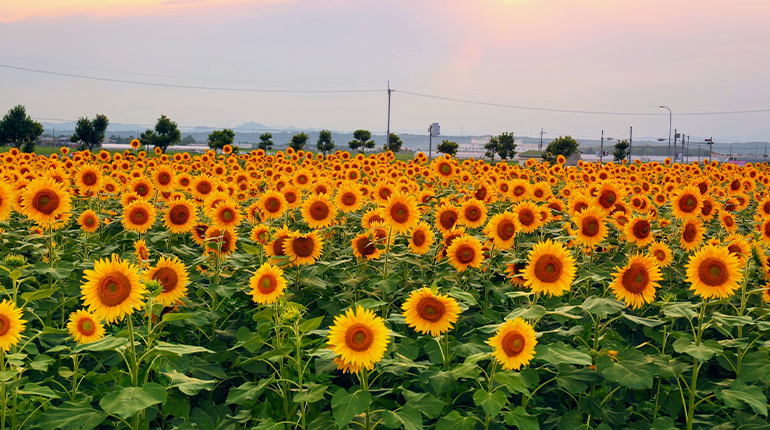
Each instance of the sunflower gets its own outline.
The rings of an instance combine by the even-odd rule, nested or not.
[[[504,212],[495,215],[490,218],[484,230],[484,232],[494,244],[496,248],[503,249],[509,249],[513,246],[516,234],[516,222],[515,215],[510,212]]]
[[[324,193],[320,195],[313,195],[305,200],[302,204],[301,213],[308,226],[314,229],[318,229],[326,227],[332,224],[336,215],[334,207]]]
[[[194,226],[198,223],[198,217],[195,204],[185,198],[177,198],[167,202],[167,209],[164,216],[164,226],[173,233],[185,233],[192,230]]]
[[[290,256],[291,262],[297,265],[307,264],[312,265],[321,255],[323,247],[323,241],[319,238],[315,232],[304,234],[294,232],[289,235],[289,238],[283,244],[283,250],[286,255]]]
[[[531,186],[527,180],[521,179],[516,179],[510,182],[509,189],[509,194],[508,194],[510,201],[515,203],[521,201],[526,200],[529,195],[531,190]]]
[[[761,239],[764,244],[770,245],[770,216],[762,219],[761,223],[759,225],[759,231],[761,235]]]
[[[41,226],[47,226],[55,222],[58,217],[66,213],[70,210],[71,195],[60,184],[51,178],[37,178],[28,184],[23,190],[20,195],[21,201],[21,212]]]
[[[15,194],[12,188],[7,184],[0,179],[0,221],[4,221],[9,218],[14,206]]]
[[[268,226],[262,224],[258,224],[253,227],[250,234],[250,239],[255,242],[261,245],[267,245],[270,239],[270,234]]]
[[[139,267],[122,260],[114,254],[110,259],[104,259],[95,261],[93,270],[85,270],[84,274],[86,281],[81,287],[82,298],[89,311],[109,323],[120,321],[127,315],[133,314],[133,309],[143,304],[142,297],[146,292],[144,285],[140,282]]]
[[[136,193],[139,197],[147,199],[151,195],[154,190],[154,187],[151,181],[143,177],[137,177],[132,180],[128,185],[129,190]]]
[[[462,272],[470,267],[479,268],[484,258],[481,243],[476,239],[467,235],[463,235],[452,241],[446,251],[450,263],[458,272]]]
[[[435,228],[444,235],[454,229],[459,217],[459,209],[447,203],[443,203],[435,210]]]
[[[680,247],[684,250],[691,251],[699,245],[703,237],[705,230],[702,221],[696,218],[688,218],[684,220],[680,241]]]
[[[327,341],[334,353],[341,358],[343,362],[349,365],[358,366],[371,370],[383,357],[391,338],[382,318],[377,316],[370,310],[357,306],[355,310],[349,308],[345,314],[335,317],[334,323],[330,328]]]
[[[540,218],[539,216],[540,210],[537,205],[529,201],[523,201],[516,205],[513,210],[518,230],[524,233],[533,233],[540,225]]]
[[[159,166],[152,172],[151,177],[153,182],[157,187],[159,191],[169,191],[174,189],[176,176],[175,172],[167,166]]]
[[[132,139],[130,143],[130,147],[133,149],[137,149],[139,148],[141,144],[140,140],[136,139]]]
[[[544,242],[537,243],[529,254],[528,262],[523,274],[525,285],[537,293],[545,293],[549,296],[561,296],[564,292],[569,290],[576,273],[575,260],[563,245],[549,239]]]
[[[702,205],[702,196],[698,188],[694,186],[686,186],[674,195],[671,201],[673,215],[677,218],[681,219],[696,215],[700,212]]]
[[[416,199],[401,192],[397,192],[392,194],[382,209],[382,215],[389,227],[396,233],[405,233],[414,228],[419,221],[420,215]]]
[[[266,220],[274,219],[283,215],[288,208],[288,204],[283,194],[277,191],[271,190],[262,195],[259,201],[259,205],[260,211]]]
[[[359,188],[355,183],[346,181],[338,187],[335,194],[334,203],[339,210],[345,213],[349,213],[357,211],[363,203],[363,196]]]
[[[529,364],[535,354],[535,347],[537,343],[536,334],[532,326],[519,316],[512,320],[507,320],[499,328],[494,336],[486,342],[493,348],[493,357],[502,365],[504,370],[519,370],[521,367]]]
[[[457,322],[461,310],[455,299],[441,294],[435,294],[428,288],[425,287],[419,290],[414,290],[404,304],[402,305],[403,315],[408,326],[414,328],[417,332],[434,336],[438,336],[452,328],[452,325]]]
[[[656,263],[657,263],[659,267],[664,268],[669,266],[673,260],[673,254],[670,248],[665,243],[661,242],[654,242],[647,250],[648,254],[656,259]]]
[[[648,255],[637,254],[630,257],[628,263],[614,274],[614,278],[610,286],[614,292],[618,300],[623,300],[629,307],[638,308],[647,303],[651,303],[654,300],[656,289],[660,287],[658,283],[663,277],[656,263],[656,258]]]
[[[24,330],[26,321],[22,319],[22,310],[18,308],[9,300],[3,300],[0,304],[0,348],[7,352],[21,340],[21,334]]]
[[[603,181],[597,192],[596,202],[602,209],[608,213],[612,210],[616,203],[622,200],[623,196],[619,187],[611,181]]]
[[[83,165],[75,172],[75,182],[80,190],[83,192],[90,191],[96,191],[100,188],[102,180],[102,176],[99,168],[91,165]]]
[[[211,225],[221,229],[235,229],[241,222],[243,218],[238,204],[233,198],[229,198],[216,204],[213,209],[209,214],[212,220]]]
[[[78,224],[83,231],[90,233],[97,231],[99,224],[99,219],[96,213],[90,209],[86,209],[78,218]]]
[[[193,195],[196,199],[203,200],[213,191],[217,188],[217,183],[213,180],[205,176],[199,176],[194,178],[191,184],[191,190]]]
[[[740,268],[740,260],[725,247],[706,245],[691,256],[686,267],[687,281],[691,283],[690,289],[705,299],[714,298],[728,298],[739,288],[743,278]]]
[[[269,242],[265,249],[266,254],[270,257],[281,257],[286,255],[284,251],[284,243],[289,239],[290,231],[286,225],[283,225],[282,228],[275,232],[272,236],[273,240]]]
[[[361,226],[366,229],[370,228],[376,223],[383,223],[384,219],[382,216],[382,208],[374,208],[369,210],[362,215],[361,222]]]
[[[236,248],[237,232],[234,230],[225,229],[221,230],[215,227],[209,227],[206,231],[204,240],[206,248],[206,252],[214,252],[220,255],[230,255]]]
[[[135,231],[139,233],[145,233],[151,228],[155,221],[156,217],[155,207],[144,199],[138,199],[124,207],[122,223],[125,229],[131,231]]]
[[[604,216],[605,212],[601,206],[596,205],[593,205],[579,213],[574,214],[572,218],[573,222],[577,225],[576,236],[577,241],[588,247],[594,247],[603,241],[607,235],[608,229],[604,220]]]
[[[145,261],[149,260],[149,251],[144,240],[138,240],[133,243],[135,255],[139,261]]]
[[[412,231],[408,243],[409,249],[416,254],[423,255],[429,251],[434,239],[434,233],[426,223],[421,221],[417,225]]]
[[[734,233],[737,231],[738,227],[737,223],[733,215],[728,212],[723,212],[719,214],[720,223],[728,233]]]
[[[459,222],[467,227],[472,228],[481,227],[487,219],[487,210],[485,204],[477,199],[473,198],[462,202],[459,213]]]
[[[770,304],[770,286],[766,286],[763,288],[762,297],[763,303],[768,304]]]
[[[515,286],[524,286],[525,282],[523,276],[523,272],[526,267],[526,264],[522,262],[515,262],[506,265],[505,271],[510,283]]]
[[[154,267],[150,268],[145,275],[145,281],[156,280],[162,285],[162,291],[155,299],[165,306],[172,306],[186,295],[189,276],[183,263],[177,257],[172,258],[161,257]]]
[[[643,247],[654,241],[654,236],[652,233],[652,226],[647,217],[643,217],[635,216],[623,225],[622,230],[627,241],[635,244],[639,247]]]
[[[751,246],[748,240],[742,236],[737,234],[732,234],[725,238],[725,245],[730,253],[738,257],[742,267],[743,267],[747,259],[751,257]]]
[[[377,258],[381,255],[382,251],[376,246],[378,241],[376,235],[372,232],[364,232],[353,238],[352,243],[353,253],[357,258],[362,259],[372,260]]]
[[[80,344],[90,343],[98,340],[104,337],[105,329],[99,318],[95,315],[85,310],[80,310],[70,314],[69,320],[67,327],[70,333],[76,342]]]
[[[271,304],[277,302],[279,298],[283,293],[287,285],[287,281],[283,278],[283,269],[265,262],[254,274],[249,280],[249,284],[253,301],[260,304]]]

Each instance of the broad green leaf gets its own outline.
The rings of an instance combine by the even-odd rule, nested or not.
[[[131,417],[138,412],[143,410],[153,405],[165,402],[167,398],[167,393],[164,387],[156,383],[150,382],[141,387],[118,387],[103,397],[99,404],[106,413],[126,419]]]
[[[742,327],[746,325],[753,325],[754,321],[752,317],[748,316],[728,315],[716,312],[712,316],[712,321],[715,321],[728,329],[731,329],[735,327]]]
[[[368,391],[352,388],[350,393],[342,389],[338,390],[333,396],[331,401],[332,413],[335,421],[340,428],[344,428],[353,418],[360,414],[364,413],[371,403],[372,397]]]
[[[529,415],[522,406],[518,406],[512,411],[504,415],[505,422],[510,426],[514,426],[520,430],[540,430],[539,423],[536,417]]]
[[[26,384],[23,388],[17,390],[17,393],[21,395],[32,396],[37,396],[57,399],[60,398],[55,392],[48,387],[39,385],[31,382]]]
[[[662,310],[665,315],[672,318],[686,318],[690,320],[696,317],[697,314],[693,308],[698,305],[692,303],[674,302],[670,302],[668,303],[663,303]]]
[[[529,391],[525,385],[526,381],[522,378],[520,373],[515,372],[511,371],[498,371],[494,376],[494,380],[499,383],[503,385],[512,393],[517,393],[528,394]]]
[[[723,351],[722,347],[716,340],[707,340],[696,346],[695,342],[687,337],[683,337],[676,340],[673,345],[675,351],[679,353],[687,354],[703,362],[708,361],[715,354]]]
[[[36,356],[30,364],[30,366],[32,369],[44,372],[48,370],[49,366],[54,363],[54,359],[46,354],[41,354]]]
[[[382,414],[383,424],[388,428],[393,429],[402,428],[405,430],[423,430],[422,418],[418,409],[411,405],[407,404],[400,410],[395,412],[387,410]]]
[[[767,400],[762,388],[755,386],[747,386],[742,380],[734,380],[729,390],[717,390],[716,394],[718,399],[724,401],[727,406],[736,409],[743,409],[742,403],[749,405],[753,411],[766,417],[768,413]]]
[[[559,366],[559,372],[555,380],[558,385],[572,394],[578,394],[584,392],[591,383],[599,383],[603,380],[603,376],[599,373],[588,367],[580,368],[576,368],[570,365]]]
[[[202,390],[209,391],[215,387],[216,381],[214,380],[204,380],[190,377],[182,373],[177,372],[175,369],[170,372],[164,372],[164,375],[168,376],[171,380],[170,388],[178,388],[183,393],[192,396],[197,395]]]
[[[437,398],[432,393],[416,393],[406,390],[405,389],[402,393],[408,405],[412,405],[425,415],[428,418],[435,418],[441,415],[443,409],[446,404],[445,402]]]
[[[203,347],[199,346],[176,344],[172,344],[160,341],[159,341],[154,348],[156,351],[165,352],[181,356],[182,355],[192,354],[197,353],[213,353],[213,351]]]
[[[624,303],[612,298],[602,298],[591,296],[586,299],[580,307],[585,310],[603,319],[610,315],[618,312],[626,307]]]
[[[103,422],[107,418],[107,414],[95,408],[87,401],[82,401],[76,402],[68,401],[57,407],[49,407],[35,424],[42,430],[53,430],[57,429],[68,430],[89,430],[94,428]]]
[[[282,430],[286,427],[281,423],[276,423],[274,419],[269,418],[262,421],[256,426],[251,429],[254,430]]]
[[[743,358],[739,379],[745,382],[751,382],[763,380],[770,380],[770,359],[767,351],[755,351],[748,354]]]
[[[659,325],[663,324],[663,321],[657,320],[658,319],[645,318],[637,316],[622,312],[622,316],[630,321],[634,322],[634,323],[648,327],[655,327]]]
[[[248,401],[258,398],[269,384],[273,382],[273,377],[269,378],[263,379],[257,384],[251,382],[247,382],[236,388],[232,388],[229,390],[226,402],[227,405],[234,404],[242,405]]]
[[[507,403],[507,396],[500,390],[490,393],[485,390],[481,389],[474,392],[473,399],[476,405],[482,407],[485,412],[494,418],[500,413]]]
[[[321,324],[324,318],[323,316],[303,321],[299,326],[300,332],[305,333],[309,332],[318,328]]]
[[[161,321],[165,323],[166,322],[179,321],[189,319],[194,317],[197,315],[194,313],[174,313],[170,312],[165,314],[164,314]]]
[[[587,354],[579,351],[568,345],[562,342],[558,342],[554,344],[546,344],[540,343],[535,346],[535,358],[549,363],[554,365],[563,364],[571,364],[588,366],[592,365],[591,357]]]
[[[436,429],[447,430],[473,430],[475,426],[476,421],[473,417],[463,416],[457,411],[453,411],[440,419],[436,425]]]
[[[677,430],[676,423],[672,418],[668,417],[659,417],[653,421],[652,425],[649,430]]]
[[[546,308],[540,305],[535,305],[529,308],[519,308],[510,313],[505,319],[515,319],[516,317],[520,317],[524,319],[528,319],[533,320],[540,318],[547,314]]]
[[[319,401],[323,399],[328,387],[325,385],[315,384],[311,384],[306,391],[295,393],[293,400],[296,403],[306,402],[307,403],[314,403]]]
[[[31,292],[22,293],[20,296],[26,302],[31,302],[44,299],[50,297],[58,291],[60,291],[56,288],[49,289],[44,289]]]
[[[608,380],[633,389],[647,389],[652,388],[655,372],[653,367],[643,354],[637,351],[633,351],[623,360],[616,362],[606,355],[600,356],[597,360],[597,368],[604,376]]]
[[[124,346],[128,343],[128,339],[124,338],[118,338],[110,336],[105,336],[105,337],[97,341],[76,346],[73,350],[73,352],[91,351],[101,351],[114,350]]]

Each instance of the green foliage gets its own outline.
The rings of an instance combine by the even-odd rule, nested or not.
[[[549,143],[547,147],[544,151],[542,157],[545,160],[554,163],[559,155],[561,155],[567,158],[577,152],[579,144],[575,139],[570,136],[559,136]]]
[[[296,151],[303,150],[310,136],[303,132],[293,135],[289,144],[289,147],[293,148]]]
[[[394,133],[390,133],[389,136],[388,141],[383,149],[386,151],[390,151],[394,153],[398,153],[401,149],[403,145],[403,143],[400,137]]]
[[[272,134],[268,132],[264,132],[266,133],[262,133],[259,137],[260,141],[258,144],[258,148],[263,150],[264,151],[269,151],[273,148]]]
[[[363,154],[366,150],[370,150],[375,148],[375,142],[371,138],[371,132],[367,130],[360,129],[355,131],[354,132],[354,140],[348,142],[348,144],[351,150],[358,151]]]
[[[620,140],[614,145],[614,149],[613,153],[615,162],[619,163],[628,158],[628,149],[630,145],[628,140]]]
[[[437,152],[450,155],[456,155],[459,145],[455,142],[444,139],[436,148]]]
[[[514,135],[512,132],[504,132],[497,136],[492,136],[489,141],[483,146],[486,149],[485,156],[492,160],[495,156],[499,156],[503,160],[512,159],[516,153],[516,147]]]
[[[317,142],[317,147],[318,151],[324,154],[324,156],[333,150],[335,146],[334,142],[332,139],[332,135],[331,131],[327,130],[320,130]]]
[[[195,143],[196,143],[196,139],[191,135],[187,135],[186,137],[182,139],[179,143],[182,145],[191,145]]]
[[[106,130],[109,124],[108,118],[105,115],[97,114],[93,120],[83,117],[79,118],[77,122],[74,134],[70,137],[70,141],[74,143],[80,143],[80,148],[92,151],[97,147],[100,147],[105,137]]]
[[[226,145],[232,145],[234,140],[235,134],[234,130],[226,129],[221,130],[216,130],[209,134],[208,139],[208,146],[212,149],[217,150],[221,150]]]
[[[143,145],[160,148],[164,154],[168,147],[180,142],[181,140],[181,133],[176,122],[172,121],[164,115],[161,115],[153,129],[149,129],[142,133],[139,139]]]
[[[0,147],[8,144],[25,152],[34,152],[35,142],[42,134],[44,130],[41,124],[33,119],[26,112],[24,105],[17,105],[9,110],[7,114],[0,121]]]

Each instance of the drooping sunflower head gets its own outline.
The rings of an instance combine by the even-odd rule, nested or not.
[[[536,333],[531,325],[518,316],[515,320],[507,320],[487,342],[493,349],[492,355],[505,370],[518,370],[523,366],[527,366],[535,354],[535,347],[537,343],[536,337]]]
[[[738,257],[734,255],[725,247],[710,245],[706,245],[691,256],[686,267],[687,280],[691,283],[690,289],[705,299],[714,298],[725,298],[731,296],[738,289],[743,278]]]
[[[261,245],[267,245],[270,240],[270,235],[269,226],[262,224],[258,224],[253,227],[250,234],[250,239],[255,242]]]
[[[453,324],[458,320],[461,310],[455,299],[441,294],[435,294],[428,288],[425,287],[419,290],[414,290],[410,295],[406,302],[402,305],[403,313],[407,325],[413,328],[420,333],[434,336],[438,336],[452,328]]]
[[[271,304],[277,302],[282,295],[286,287],[287,283],[283,276],[283,270],[280,268],[269,263],[264,263],[254,274],[250,279],[249,285],[254,303],[265,304]]]
[[[569,290],[576,273],[575,260],[564,245],[549,239],[535,245],[529,255],[527,265],[524,272],[525,285],[538,293],[544,293],[550,296],[561,296],[564,292]]]
[[[647,303],[651,303],[654,300],[656,289],[661,286],[657,282],[663,279],[654,257],[648,255],[636,254],[630,258],[627,265],[619,269],[614,275],[614,279],[610,286],[618,299],[624,301],[629,307],[638,308]]]
[[[284,241],[283,246],[284,253],[290,257],[292,263],[299,265],[307,264],[312,265],[321,255],[323,247],[323,240],[314,232],[307,234],[293,233],[289,234],[288,240]]]
[[[221,229],[214,227],[210,227],[206,230],[204,243],[205,241],[206,252],[213,252],[222,255],[229,255],[236,249],[237,233],[235,230],[225,229]]]
[[[98,217],[96,213],[90,209],[86,209],[78,218],[78,224],[84,232],[92,233],[97,231],[100,222]]]
[[[145,233],[151,228],[155,221],[156,217],[156,211],[154,205],[143,199],[139,199],[132,202],[123,208],[123,215],[122,224],[126,230],[133,231],[140,233]]]
[[[148,281],[154,280],[160,283],[163,291],[154,299],[166,306],[172,306],[183,297],[186,295],[189,278],[187,270],[182,262],[177,257],[171,258],[161,257],[155,266],[149,269],[145,275],[145,280]]]
[[[469,268],[479,268],[484,258],[481,243],[473,237],[468,235],[463,235],[452,241],[446,251],[447,256],[450,263],[459,273]]]
[[[401,192],[397,192],[392,194],[382,209],[382,214],[387,225],[392,228],[393,232],[398,233],[405,233],[414,228],[419,220],[421,214],[418,208],[417,202],[414,197]]]
[[[82,298],[89,311],[109,323],[122,320],[126,315],[133,314],[134,308],[140,307],[143,303],[143,295],[147,292],[144,286],[140,281],[139,268],[113,255],[110,259],[96,260],[93,270],[84,270],[85,282],[81,287]]]
[[[265,249],[266,254],[270,257],[281,257],[286,255],[284,251],[284,245],[289,239],[290,231],[286,225],[282,225],[284,226],[272,234],[272,240],[268,244]]]
[[[67,326],[69,333],[77,343],[82,344],[90,343],[98,340],[104,337],[105,329],[101,321],[96,315],[85,310],[80,310],[70,314],[69,320]]]
[[[390,335],[382,318],[377,316],[370,310],[366,310],[359,305],[355,310],[349,308],[345,314],[335,317],[334,324],[331,326],[327,341],[330,347],[334,352],[344,363],[355,366],[360,366],[371,370],[377,362],[381,361],[390,341]]]
[[[506,265],[505,271],[507,275],[509,281],[512,285],[517,286],[524,286],[525,282],[523,276],[524,270],[526,267],[526,263],[522,262],[514,262]]]
[[[323,228],[332,224],[336,215],[336,210],[325,194],[318,195],[313,194],[302,203],[301,211],[303,218],[310,228],[317,229]]]
[[[21,334],[24,330],[26,321],[22,319],[22,310],[18,308],[9,300],[3,300],[0,304],[0,350],[8,351],[21,340]]]

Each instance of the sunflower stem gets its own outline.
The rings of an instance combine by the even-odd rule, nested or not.
[[[695,403],[695,399],[697,392],[697,381],[698,375],[701,365],[698,359],[694,358],[691,378],[691,382],[689,386],[689,394],[687,414],[687,430],[692,430],[696,404]],[[706,307],[708,302],[704,300],[698,318],[698,326],[697,331],[694,335],[696,348],[700,345],[703,332],[703,323]]]
[[[130,372],[132,387],[138,387],[138,365],[136,352],[135,345],[135,340],[133,327],[133,323],[131,314],[127,314],[129,337],[131,351],[132,361],[132,369],[130,369]],[[132,418],[132,429],[137,430],[139,426],[139,413],[136,413]]]

